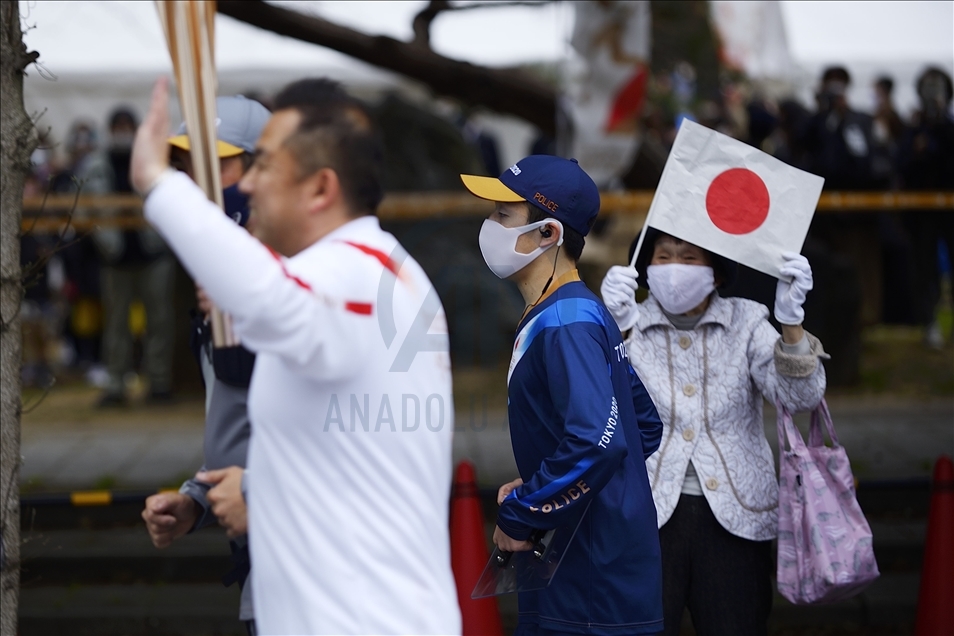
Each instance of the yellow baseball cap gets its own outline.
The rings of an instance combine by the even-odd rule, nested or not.
[[[262,104],[238,95],[217,98],[216,103],[217,118],[215,122],[217,142],[217,156],[221,158],[236,156],[245,152],[254,153],[255,144],[270,116],[269,112]],[[169,138],[170,145],[185,150],[190,150],[190,142],[184,122],[175,135]]]
[[[244,150],[221,140],[217,140],[216,144],[217,152],[217,157],[222,158],[236,156],[245,152]],[[168,141],[170,145],[174,146],[183,150],[190,151],[190,144],[188,135],[183,134],[170,137]]]
[[[460,177],[466,188],[474,195],[480,198],[497,202],[517,202],[526,201],[526,199],[509,188],[498,178],[465,174],[461,174]]]

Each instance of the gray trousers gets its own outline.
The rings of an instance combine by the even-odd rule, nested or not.
[[[206,415],[203,470],[222,468],[235,465],[245,467],[250,433],[250,426],[247,410],[248,390],[227,385],[216,378],[211,361],[211,344],[202,347],[200,358],[202,373],[206,383]],[[203,511],[191,532],[217,522],[206,497],[209,486],[192,478],[182,484],[180,492],[188,495],[200,505]],[[245,622],[250,635],[254,635],[254,614],[252,600],[251,580],[249,575],[241,589],[239,619]],[[236,537],[232,542],[241,547],[247,546],[247,536]]]
[[[103,358],[110,376],[106,390],[111,393],[123,393],[123,375],[133,368],[132,352],[133,340],[128,326],[129,309],[134,299],[139,298],[144,305],[147,323],[144,341],[144,367],[152,392],[164,392],[172,389],[172,361],[175,325],[174,312],[174,285],[176,261],[172,255],[164,255],[144,265],[125,267],[103,267],[101,276],[104,313]]]

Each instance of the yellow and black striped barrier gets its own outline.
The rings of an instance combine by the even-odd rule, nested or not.
[[[138,491],[83,490],[60,493],[25,495],[20,498],[21,507],[37,507],[60,506],[87,507],[104,506],[142,502],[148,497],[161,492],[178,492],[173,488],[165,488],[157,490]]]
[[[163,488],[155,490],[128,491],[94,490],[83,490],[59,493],[25,495],[20,498],[21,509],[31,507],[48,507],[59,506],[82,507],[97,507],[144,502],[148,497],[161,492],[178,492],[177,488]],[[933,484],[930,477],[917,477],[906,479],[877,480],[869,479],[860,480],[855,477],[855,486],[857,490],[879,490],[897,488],[915,489],[950,488],[950,483]],[[477,494],[483,499],[491,499],[495,501],[497,496],[497,488],[478,487]]]

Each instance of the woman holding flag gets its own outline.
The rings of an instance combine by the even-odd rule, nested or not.
[[[778,490],[772,451],[763,433],[762,400],[780,403],[792,412],[813,409],[823,397],[827,378],[818,358],[827,358],[819,341],[802,329],[803,301],[813,282],[808,260],[798,254],[784,252],[774,312],[783,329],[781,337],[769,321],[767,307],[750,300],[720,297],[718,289],[733,282],[737,263],[650,227],[634,267],[612,267],[601,286],[602,299],[626,337],[629,359],[655,402],[665,427],[661,447],[646,463],[657,513],[662,554],[665,634],[679,634],[684,610],[688,606],[697,634],[765,634],[772,601],[770,540],[776,538]],[[641,273],[651,293],[645,302],[636,304],[635,293]]]

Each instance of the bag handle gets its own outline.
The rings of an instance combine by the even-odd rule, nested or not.
[[[780,454],[786,450],[786,439],[789,450],[797,453],[805,451],[805,444],[801,434],[795,426],[792,415],[780,402],[776,402],[778,437],[779,450]]]
[[[823,397],[818,406],[812,411],[808,445],[811,447],[818,447],[824,445],[823,433],[821,429],[821,422],[823,421],[829,437],[834,447],[840,446],[826,401]]]

